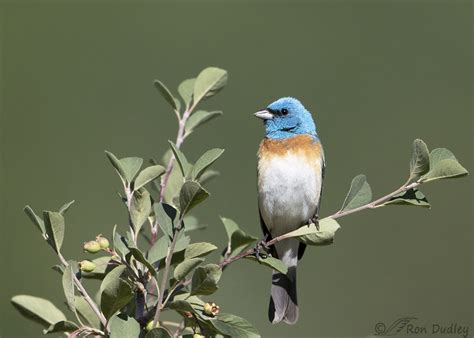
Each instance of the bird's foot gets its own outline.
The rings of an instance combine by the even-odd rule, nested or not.
[[[268,254],[269,247],[266,242],[270,236],[271,235],[267,234],[259,241],[258,241],[255,247],[255,256],[257,260],[260,260],[261,258],[265,258],[269,255]]]
[[[311,224],[315,224],[317,231],[321,230],[320,229],[319,224],[319,215],[314,215],[313,217],[308,220],[308,225],[307,223],[308,228]]]

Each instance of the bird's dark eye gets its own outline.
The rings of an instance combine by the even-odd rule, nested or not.
[[[288,110],[285,108],[284,107],[281,111],[282,115],[287,115],[288,114]]]

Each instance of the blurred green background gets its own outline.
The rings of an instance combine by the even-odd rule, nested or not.
[[[194,76],[206,66],[217,66],[229,70],[229,83],[224,91],[206,103],[204,108],[224,110],[224,116],[208,124],[189,138],[182,149],[193,160],[210,147],[223,147],[227,151],[215,166],[223,175],[208,185],[213,196],[194,213],[209,229],[196,234],[195,241],[207,240],[224,245],[225,233],[217,215],[233,218],[248,232],[260,235],[256,197],[256,153],[264,128],[251,114],[280,96],[297,96],[313,113],[326,152],[327,170],[321,215],[332,213],[340,206],[353,176],[366,173],[376,196],[390,192],[406,180],[412,140],[420,136],[432,148],[443,146],[452,150],[468,170],[473,171],[472,112],[472,1],[352,1],[210,2],[8,1],[0,3],[1,87],[1,248],[2,259],[0,337],[39,337],[42,328],[21,318],[8,301],[13,294],[24,293],[49,298],[64,309],[60,278],[50,267],[56,263],[55,256],[21,210],[28,203],[36,209],[56,210],[64,201],[77,200],[68,214],[64,254],[71,258],[82,259],[81,243],[99,233],[110,235],[114,223],[124,226],[127,217],[116,194],[120,183],[103,154],[105,148],[122,156],[161,157],[169,139],[175,139],[176,125],[175,116],[151,84],[156,77],[175,90],[181,80]],[[271,271],[248,261],[236,262],[223,276],[220,290],[211,298],[224,310],[249,319],[265,337],[358,336],[372,335],[376,322],[390,323],[401,316],[417,317],[416,325],[460,323],[473,329],[472,177],[457,180],[439,181],[422,188],[433,206],[432,210],[395,206],[355,215],[341,220],[342,227],[333,246],[308,249],[299,267],[298,276],[301,317],[296,326],[271,325],[266,321]]]

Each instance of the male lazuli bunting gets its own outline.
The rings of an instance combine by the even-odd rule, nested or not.
[[[265,128],[265,139],[261,142],[258,154],[258,200],[261,224],[266,240],[294,230],[308,223],[317,222],[324,175],[325,164],[323,151],[311,113],[296,98],[284,97],[270,104],[266,109],[256,112],[255,116],[263,120]],[[272,323],[283,321],[289,324],[297,323],[299,313],[297,301],[296,282],[296,268],[298,260],[303,256],[306,245],[295,239],[288,239],[276,243],[270,252],[282,261],[289,268],[286,275],[273,270],[269,314],[269,318]]]

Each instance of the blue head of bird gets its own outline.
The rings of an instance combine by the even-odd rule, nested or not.
[[[256,112],[254,115],[264,121],[265,129],[267,138],[276,139],[283,139],[304,134],[311,135],[315,138],[317,138],[316,127],[311,114],[303,105],[299,100],[291,97],[285,97],[277,100],[270,104],[266,109]]]

